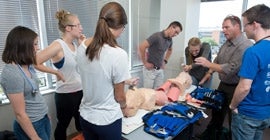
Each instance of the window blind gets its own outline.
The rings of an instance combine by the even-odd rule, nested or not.
[[[99,16],[100,9],[101,9],[103,5],[112,0],[82,0],[78,1],[70,0],[48,0],[44,2],[45,16],[46,20],[46,24],[48,43],[49,44],[54,40],[60,37],[61,35],[58,29],[58,21],[55,17],[56,10],[57,11],[61,9],[64,9],[74,14],[78,15],[80,21],[83,28],[83,33],[87,36],[85,37],[90,37],[94,35],[95,30],[98,16]],[[117,41],[118,41],[119,45],[123,48],[128,52],[128,29],[126,29]],[[116,2],[118,2],[123,6],[126,11],[128,16],[128,1],[126,0],[119,0]],[[128,26],[125,27],[128,28]]]
[[[0,16],[1,20],[0,29],[0,52],[1,56],[0,65],[0,74],[2,71],[2,67],[3,69],[4,64],[2,61],[2,55],[5,45],[7,35],[11,29],[18,25],[25,26],[33,30],[39,34],[38,27],[38,20],[37,11],[36,0],[10,0],[8,1],[4,0],[0,0]]]

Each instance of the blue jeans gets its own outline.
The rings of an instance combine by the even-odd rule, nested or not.
[[[232,134],[232,140],[262,140],[263,136],[263,130],[269,127],[270,125],[270,118],[262,120],[259,120],[245,116],[246,115],[232,113],[232,122],[231,126]]]
[[[164,83],[164,70],[162,69],[158,69],[160,70],[153,69],[149,70],[144,67],[143,68],[143,76],[144,88],[147,88],[156,89]]]
[[[45,115],[44,118],[40,119],[39,121],[33,122],[32,123],[32,124],[38,135],[42,140],[50,140],[50,138],[51,126],[50,121],[47,115]],[[30,139],[21,127],[19,123],[15,120],[13,124],[14,133],[15,135],[18,140],[28,140]]]
[[[122,123],[122,119],[119,119],[112,123],[108,125],[97,125],[90,123],[82,118],[81,116],[80,119],[83,135],[85,140],[121,140]]]

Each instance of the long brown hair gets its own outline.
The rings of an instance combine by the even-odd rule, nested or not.
[[[125,11],[121,5],[115,2],[110,2],[106,4],[105,4],[101,10],[99,15],[99,19],[98,19],[95,33],[92,41],[87,48],[86,53],[86,54],[89,58],[92,61],[95,57],[98,58],[99,58],[99,54],[103,45],[105,43],[113,47],[119,46],[114,36],[110,30],[108,29],[110,28],[114,29],[118,29],[122,27],[127,24],[127,17]]]

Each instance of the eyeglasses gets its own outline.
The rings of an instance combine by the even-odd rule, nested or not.
[[[244,23],[244,28],[248,25],[250,25],[254,23],[254,20],[253,22],[249,22],[245,24]]]
[[[83,26],[80,24],[76,24],[78,25],[67,25],[65,26],[76,27],[81,28]]]

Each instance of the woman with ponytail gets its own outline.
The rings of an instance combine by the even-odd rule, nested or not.
[[[82,82],[84,93],[80,108],[80,120],[83,131],[83,135],[86,140],[96,140],[100,139],[105,140],[121,140],[121,136],[122,118],[128,108],[126,104],[126,99],[124,89],[125,81],[130,78],[128,66],[128,55],[118,44],[116,40],[124,30],[127,23],[127,16],[122,6],[115,2],[106,3],[101,10],[98,19],[95,33],[93,37],[89,38],[82,42],[78,49],[77,61],[82,80]]]

